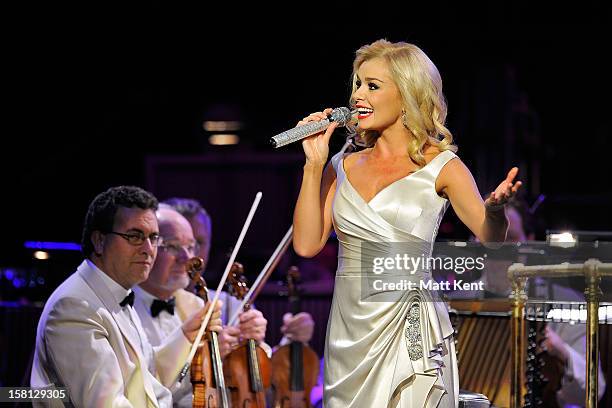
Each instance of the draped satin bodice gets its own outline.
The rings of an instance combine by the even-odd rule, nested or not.
[[[333,223],[340,243],[338,273],[351,273],[361,259],[360,249],[364,242],[411,242],[422,250],[424,256],[430,256],[441,220],[448,206],[448,200],[439,196],[436,191],[435,182],[442,167],[456,155],[450,151],[444,151],[419,170],[393,182],[373,197],[369,202],[365,201],[351,184],[344,170],[344,154],[339,153],[332,158],[332,165],[336,171],[337,185],[333,203]]]

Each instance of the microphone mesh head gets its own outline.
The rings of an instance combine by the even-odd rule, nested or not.
[[[338,107],[340,108],[335,108],[331,113],[331,117],[333,121],[337,122],[340,126],[346,126],[347,123],[350,122],[352,116],[351,112],[348,108],[344,107]]]

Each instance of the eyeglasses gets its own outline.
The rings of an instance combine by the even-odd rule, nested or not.
[[[186,251],[189,256],[195,255],[199,250],[199,246],[195,243],[184,245],[174,242],[165,242],[159,246],[162,250],[176,256],[181,255],[182,251]]]
[[[148,239],[153,247],[157,247],[161,245],[163,241],[162,237],[159,234],[155,233],[150,234],[148,237],[143,233],[139,231],[136,231],[128,233],[123,233],[112,231],[106,233],[120,236],[126,240],[127,240],[130,245],[137,246],[141,245]]]

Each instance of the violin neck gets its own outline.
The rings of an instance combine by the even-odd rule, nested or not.
[[[210,332],[211,356],[214,378],[219,396],[218,406],[221,408],[229,408],[229,398],[227,392],[223,371],[221,355],[219,347],[218,334],[215,332]]]
[[[303,344],[299,342],[293,342],[289,344],[290,350],[290,391],[304,391],[304,380],[303,357]]]
[[[298,342],[290,342],[290,391],[303,391],[304,389],[303,351],[303,344]],[[291,313],[295,316],[301,311],[300,296],[289,296],[289,305]]]
[[[224,378],[221,355],[219,346],[218,333],[210,331],[209,335],[211,355],[213,373],[215,384],[218,394],[218,408],[229,408],[230,405]],[[197,284],[196,289],[199,297],[207,304],[209,300],[207,288],[201,284]]]
[[[255,393],[264,391],[263,382],[262,380],[256,348],[256,343],[254,339],[248,339],[247,344],[248,361],[250,381],[251,387],[251,391]]]
[[[300,297],[298,296],[290,296],[289,299],[289,306],[290,312],[294,315],[298,314],[301,310],[301,304]]]

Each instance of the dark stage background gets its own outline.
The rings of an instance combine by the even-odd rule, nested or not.
[[[113,185],[134,184],[148,188],[162,200],[174,195],[198,197],[212,214],[214,232],[210,283],[223,265],[223,256],[234,242],[256,191],[264,190],[264,198],[240,256],[252,274],[259,270],[290,224],[303,159],[299,144],[276,151],[266,145],[268,137],[287,129],[312,110],[347,105],[352,60],[357,47],[380,38],[417,43],[429,56],[441,72],[449,107],[448,125],[459,147],[459,155],[471,169],[483,194],[494,187],[512,165],[520,165],[525,198],[531,205],[541,193],[546,197],[536,213],[536,238],[543,239],[546,229],[611,230],[612,189],[609,184],[610,101],[609,7],[592,2],[573,3],[560,9],[555,3],[535,5],[503,1],[484,6],[440,5],[439,10],[418,8],[411,4],[320,6],[312,4],[258,5],[152,4],[109,6],[23,5],[5,15],[10,22],[4,59],[7,112],[0,159],[2,233],[0,237],[0,267],[26,279],[17,285],[3,273],[0,296],[3,301],[43,300],[72,271],[80,259],[78,252],[52,253],[49,261],[36,261],[24,246],[26,240],[78,242],[87,205],[97,193]],[[239,146],[209,146],[202,122],[210,119],[241,120],[244,125]],[[467,232],[449,211],[439,237],[469,238]],[[332,150],[338,150],[344,141],[339,134],[332,143]],[[293,14],[271,14],[291,9]],[[317,326],[323,337],[324,323]]]

